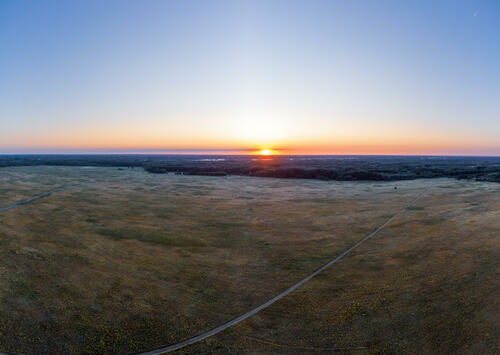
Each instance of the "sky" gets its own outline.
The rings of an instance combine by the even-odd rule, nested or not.
[[[500,155],[500,0],[442,0],[258,1],[190,1],[116,1],[96,0],[54,1],[0,0],[0,153],[203,152],[229,153],[268,149],[285,154],[411,154],[446,155]]]

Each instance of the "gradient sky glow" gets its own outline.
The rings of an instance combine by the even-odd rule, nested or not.
[[[0,153],[13,153],[139,151],[170,152],[179,149],[226,151],[267,148],[278,149],[288,153],[369,154],[443,154],[500,155],[500,0],[450,0],[254,1],[110,1],[100,0],[50,1],[6,1],[0,1]]]

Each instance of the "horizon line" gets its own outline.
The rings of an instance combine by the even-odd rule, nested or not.
[[[225,151],[227,150],[221,149],[207,154],[206,150],[201,150],[197,153],[149,152],[73,152],[52,152],[32,153],[34,152],[20,153],[17,152],[11,153],[0,152],[0,156],[104,156],[108,155],[123,156],[143,155],[148,156],[225,156],[260,156],[254,153],[250,154],[216,154],[216,151]],[[352,154],[330,153],[293,153],[289,154],[275,154],[265,157],[279,157],[302,156],[322,156],[355,157],[453,157],[500,158],[500,154],[497,155],[493,154],[439,154],[438,153],[432,154],[425,153],[421,154],[402,154],[398,153],[390,154]],[[247,149],[243,151],[257,151],[259,150]]]

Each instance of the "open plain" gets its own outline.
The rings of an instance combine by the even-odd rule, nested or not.
[[[150,174],[141,169],[101,167],[35,167],[8,167],[0,169],[0,208],[59,187],[58,192],[0,213],[0,351],[11,353],[134,353],[181,341],[235,318],[274,296],[338,255],[378,227],[417,196],[426,193],[375,236],[296,291],[251,318],[200,343],[181,349],[181,353],[319,353],[332,352],[363,353],[498,353],[500,349],[500,183],[440,179],[382,182],[347,182],[227,176],[221,177]]]

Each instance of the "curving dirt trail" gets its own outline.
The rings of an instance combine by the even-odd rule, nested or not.
[[[217,327],[198,335],[180,342],[157,349],[136,354],[138,355],[155,355],[162,354],[183,348],[184,347],[199,342],[220,332],[252,316],[276,302],[304,284],[311,279],[338,261],[358,247],[366,241],[374,236],[397,217],[421,198],[429,190],[427,189],[414,198],[413,200],[399,210],[391,217],[376,229],[372,232],[364,237],[351,247],[343,252],[327,263],[290,287],[284,291],[278,294],[264,303],[249,311]]]
[[[14,202],[6,206],[2,207],[0,207],[0,213],[6,212],[20,207],[27,204],[31,203],[37,200],[48,196],[52,194],[62,190],[66,188],[66,185],[62,185],[47,191],[31,197],[27,199]]]

